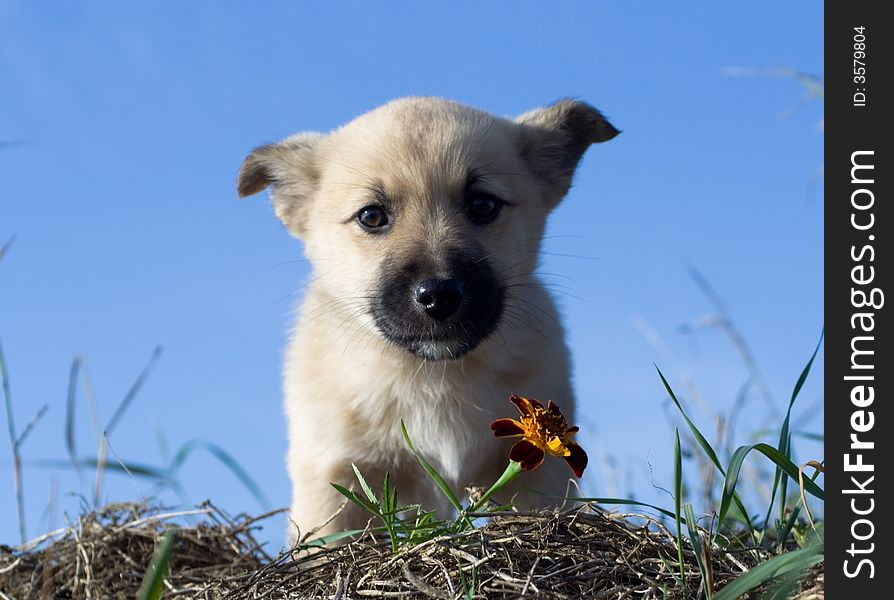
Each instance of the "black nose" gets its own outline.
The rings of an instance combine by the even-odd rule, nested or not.
[[[432,317],[438,320],[445,320],[455,313],[462,302],[464,293],[462,284],[459,280],[452,278],[448,279],[430,279],[420,282],[414,291],[414,297],[417,303]]]

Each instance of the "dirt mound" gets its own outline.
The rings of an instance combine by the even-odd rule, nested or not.
[[[683,549],[687,588],[680,583],[675,540],[662,524],[644,515],[615,515],[583,508],[557,513],[525,514],[505,513],[475,531],[437,538],[393,554],[388,543],[368,533],[345,545],[327,548],[297,548],[274,557],[268,556],[253,537],[259,521],[270,516],[231,518],[208,503],[192,511],[161,512],[142,505],[118,504],[81,517],[77,523],[18,548],[0,547],[0,597],[4,600],[87,598],[134,599],[155,548],[166,531],[176,527],[176,543],[163,597],[191,599],[260,599],[393,597],[398,598],[554,598],[703,598],[704,581],[690,546]],[[717,590],[768,555],[744,552],[716,553],[709,557],[711,585]],[[796,596],[802,600],[823,598],[822,570],[814,569]],[[183,519],[201,517],[201,524],[182,524]]]

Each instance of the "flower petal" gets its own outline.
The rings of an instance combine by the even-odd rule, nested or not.
[[[550,452],[551,453],[557,456],[565,457],[571,454],[570,452],[564,443],[562,439],[558,436],[553,436],[547,443],[547,447]]]
[[[515,420],[508,418],[503,418],[495,420],[491,425],[491,428],[495,437],[514,437],[524,435],[525,431],[521,423]]]
[[[544,451],[529,441],[523,440],[516,443],[510,450],[510,460],[520,463],[523,470],[533,470],[542,464],[545,457]]]
[[[573,442],[566,444],[570,454],[564,458],[574,473],[576,477],[581,478],[588,463],[588,459],[587,455],[581,446]]]
[[[551,400],[549,400],[547,406],[547,411],[552,414],[561,416],[561,411],[559,407]]]
[[[545,408],[543,404],[539,401],[533,398],[528,399],[528,400],[532,405],[533,407],[543,409]]]
[[[569,434],[573,434],[578,432],[580,427],[576,426],[571,426],[566,429],[566,433]]]
[[[514,394],[510,397],[510,401],[515,404],[518,409],[523,416],[531,416],[533,413],[533,407],[530,400],[526,398]]]

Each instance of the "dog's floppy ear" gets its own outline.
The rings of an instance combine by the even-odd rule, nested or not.
[[[282,142],[261,146],[253,150],[243,161],[237,180],[237,190],[240,198],[255,194],[270,186],[275,213],[293,235],[300,237],[304,230],[303,212],[317,186],[319,175],[316,154],[317,147],[323,136],[318,133],[302,133],[288,138]]]
[[[568,191],[576,168],[583,154],[591,144],[608,141],[620,133],[598,110],[586,103],[569,99],[565,99],[546,107],[530,111],[516,118],[522,129],[520,140],[522,154],[536,175],[546,182],[551,206],[557,203]]]

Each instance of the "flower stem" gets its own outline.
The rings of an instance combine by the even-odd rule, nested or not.
[[[492,486],[467,510],[467,512],[474,513],[479,511],[495,493],[517,477],[522,471],[521,463],[510,460],[504,472]]]

